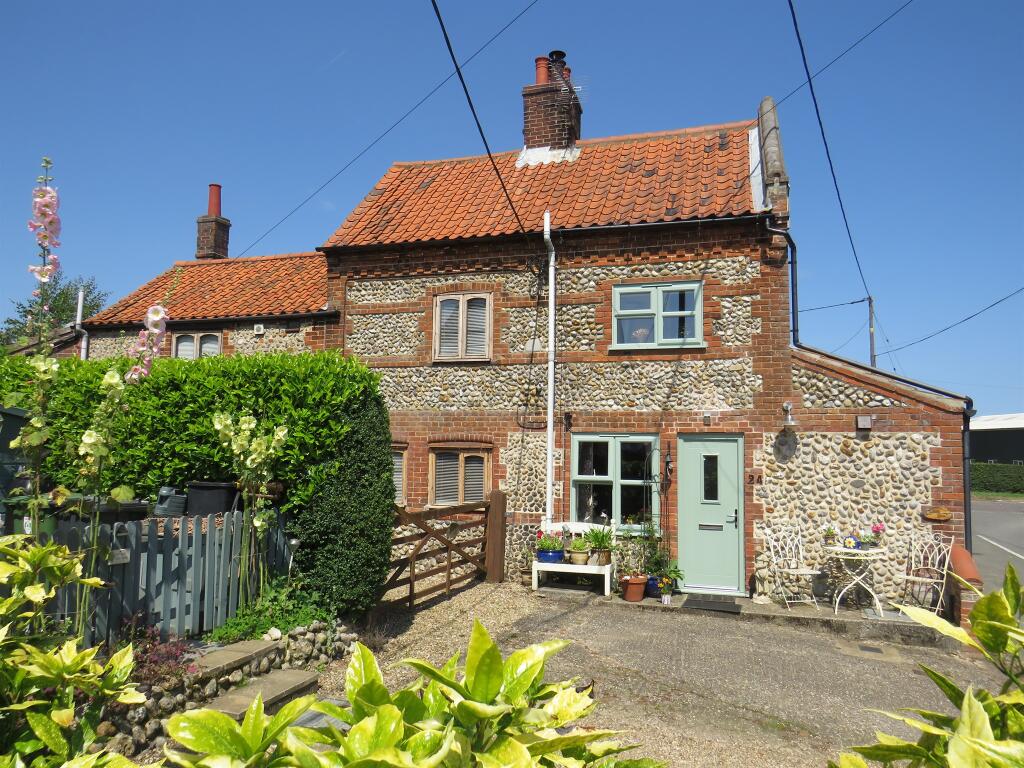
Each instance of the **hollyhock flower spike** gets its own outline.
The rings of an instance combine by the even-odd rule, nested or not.
[[[162,306],[158,304],[149,307],[146,314],[145,322],[147,329],[155,333],[164,331],[166,327],[165,322],[167,315],[166,309]]]

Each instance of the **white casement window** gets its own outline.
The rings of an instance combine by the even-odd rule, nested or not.
[[[392,451],[393,471],[393,479],[395,490],[395,505],[405,506],[406,489],[405,485],[406,469],[406,451],[398,447],[393,447]]]
[[[443,294],[435,298],[434,309],[434,359],[438,361],[485,361],[490,359],[491,337],[491,300],[489,294]]]
[[[436,449],[431,452],[431,484],[430,503],[435,506],[445,506],[485,500],[489,489],[488,466],[488,456],[486,452],[472,450]]]
[[[200,334],[178,334],[173,337],[173,356],[182,359],[197,359],[201,357],[218,356],[221,352],[221,335],[217,333],[204,333]]]
[[[638,526],[648,522],[659,525],[659,450],[657,437],[652,435],[607,434],[601,435],[572,434],[572,484],[571,491],[572,519],[578,522]]]
[[[699,281],[613,286],[613,348],[648,348],[703,346],[702,285]]]

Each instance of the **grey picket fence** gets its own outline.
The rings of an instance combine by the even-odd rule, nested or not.
[[[238,609],[241,580],[240,565],[243,527],[249,525],[249,516],[241,511],[203,517],[153,518],[140,521],[101,524],[96,552],[96,575],[108,585],[106,589],[92,589],[84,639],[84,645],[115,644],[132,624],[159,627],[161,638],[195,636],[223,625]],[[290,555],[283,524],[270,527],[259,555],[271,574],[287,572]],[[87,522],[60,520],[51,538],[75,551],[82,551],[89,562],[89,527]],[[75,620],[78,602],[77,588],[62,588],[48,610],[54,620]],[[250,573],[251,585],[256,585],[256,573]]]

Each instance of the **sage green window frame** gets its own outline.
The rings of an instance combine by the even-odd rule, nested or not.
[[[609,522],[614,522],[620,530],[639,532],[643,523],[627,524],[622,522],[621,490],[625,487],[638,487],[649,486],[651,490],[651,521],[656,531],[660,529],[660,441],[657,435],[640,433],[573,433],[571,445],[572,454],[571,473],[571,520],[577,522],[583,519],[579,512],[580,496],[579,492],[580,486],[589,484],[610,486],[612,490],[612,518]],[[622,474],[621,446],[631,444],[647,444],[651,447],[649,480],[624,478]],[[607,475],[580,474],[581,443],[603,443],[607,445],[608,465]],[[595,523],[604,522],[600,520],[591,520]]]
[[[696,347],[701,348],[706,346],[703,336],[703,281],[667,281],[663,282],[615,285],[612,289],[612,340],[611,349],[652,349]],[[619,338],[619,319],[639,319],[652,318],[654,339],[638,342]],[[682,318],[692,317],[694,336],[690,337],[665,339],[663,326],[666,319],[675,317]],[[694,306],[692,310],[671,311],[663,308],[666,294],[681,292],[692,292]],[[624,296],[644,294],[650,295],[649,307],[645,309],[622,309],[622,300]]]

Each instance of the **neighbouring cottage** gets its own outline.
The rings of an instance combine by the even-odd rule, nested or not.
[[[964,420],[970,401],[800,344],[791,323],[792,240],[789,234],[789,188],[774,103],[767,97],[752,120],[673,131],[583,140],[580,134],[582,109],[561,51],[535,60],[536,81],[523,89],[524,148],[493,156],[526,232],[521,231],[487,156],[395,164],[322,247],[309,254],[227,259],[228,222],[219,215],[219,188],[212,188],[209,215],[200,218],[197,254],[86,322],[90,357],[122,353],[148,303],[165,297],[173,319],[165,353],[185,357],[234,352],[338,348],[363,359],[378,372],[391,413],[397,499],[413,508],[479,500],[496,487],[508,493],[510,558],[545,520],[547,293],[542,217],[549,210],[556,263],[555,498],[552,521],[653,523],[670,544],[692,591],[743,595],[755,587],[756,521],[793,521],[807,537],[810,558],[821,558],[821,525],[832,518],[843,531],[882,521],[896,536],[932,526],[965,541]],[[939,506],[950,510],[951,520],[931,524],[924,515]]]

